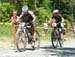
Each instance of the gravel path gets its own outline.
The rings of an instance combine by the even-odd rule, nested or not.
[[[18,52],[16,49],[12,48],[0,49],[0,57],[75,57],[75,43],[74,45],[75,41],[73,38],[72,40],[66,41],[64,42],[63,47],[64,48],[59,48],[59,47],[55,49],[53,48],[52,47],[49,42],[47,43],[48,42],[44,43],[41,43],[41,45],[40,49],[33,50],[30,48],[29,47],[26,51],[22,52]]]

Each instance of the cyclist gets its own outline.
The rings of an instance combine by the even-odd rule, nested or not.
[[[34,42],[35,40],[35,24],[36,18],[33,12],[34,11],[29,10],[28,6],[26,5],[25,4],[22,8],[22,11],[19,17],[19,18],[16,22],[23,17],[26,18],[22,21],[25,22],[30,23],[31,27],[31,31],[33,38],[32,36]],[[28,41],[29,43],[31,42],[29,41]]]
[[[46,19],[43,24],[44,26],[45,37],[48,38],[48,24],[47,19]]]
[[[52,25],[56,26],[52,28],[56,29],[57,28],[58,29],[58,33],[59,33],[61,37],[62,35],[63,31],[62,33],[62,28],[61,23],[64,22],[64,19],[59,12],[59,11],[60,10],[56,9],[54,10],[53,11],[53,15],[50,21],[51,25],[54,26]],[[53,23],[54,23],[54,24],[53,25]],[[56,23],[56,24],[55,25],[55,23]]]

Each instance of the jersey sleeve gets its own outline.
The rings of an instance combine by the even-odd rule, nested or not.
[[[31,11],[27,12],[32,16],[35,17],[34,13]]]
[[[65,21],[63,17],[61,18],[62,20],[63,23]]]
[[[52,19],[55,19],[55,16],[52,16]]]

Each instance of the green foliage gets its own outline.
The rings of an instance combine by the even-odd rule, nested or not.
[[[37,13],[37,24],[39,21],[39,24],[43,22],[43,21],[47,19],[48,20],[49,20],[51,16],[49,11],[43,7],[39,7]]]
[[[1,18],[0,22],[4,22],[8,21],[8,18],[12,11],[12,7],[13,9],[12,4],[15,8],[16,5],[16,10],[17,8],[19,15],[21,13],[21,9],[23,5],[28,5],[30,10],[33,10],[34,11],[36,15],[38,20],[37,21],[40,25],[41,21],[42,23],[44,19],[45,21],[45,18],[49,19],[51,16],[51,11],[54,9],[59,9],[61,14],[64,16],[66,14],[68,19],[70,20],[68,21],[72,21],[75,15],[75,9],[74,11],[75,7],[75,0],[1,0],[2,3],[0,3],[0,10],[1,8],[0,15],[0,20]],[[5,2],[6,2],[6,3],[5,4]],[[10,6],[10,4],[11,4],[11,5]]]
[[[59,9],[61,14],[63,15],[67,14],[66,15],[69,20],[71,24],[72,23],[75,16],[75,9],[74,11],[75,7],[75,0],[51,0],[52,2],[51,7],[52,5],[52,9]]]
[[[9,20],[10,14],[12,13],[13,7],[11,4],[7,3],[0,3],[0,22],[8,22]]]

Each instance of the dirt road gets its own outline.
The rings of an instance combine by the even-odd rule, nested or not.
[[[0,50],[0,57],[75,57],[75,40],[74,39],[70,39],[72,40],[66,41],[64,42],[63,47],[64,48],[59,48],[59,47],[55,49],[53,48],[51,44],[46,42],[47,43],[41,43],[41,45],[40,49],[32,50],[31,48],[27,48],[27,50],[23,52],[18,52],[16,49],[15,47],[15,49],[10,47],[11,48],[1,49]]]

